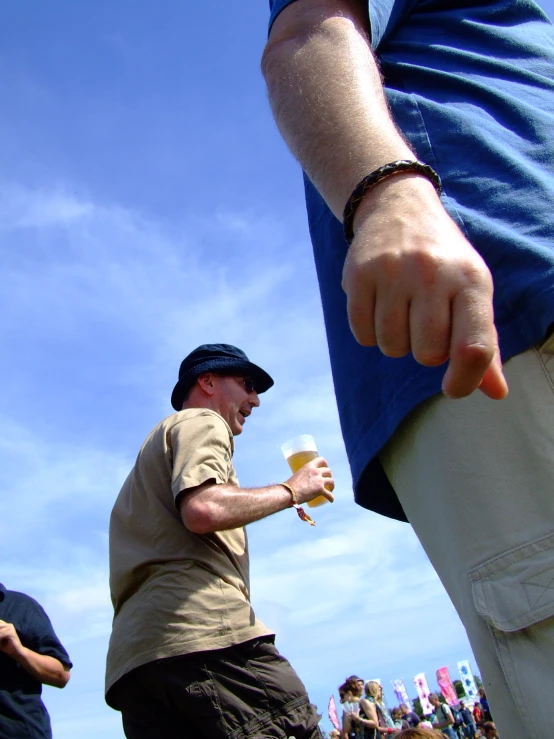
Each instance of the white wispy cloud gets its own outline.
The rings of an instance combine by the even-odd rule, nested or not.
[[[19,184],[5,183],[0,186],[0,231],[6,231],[24,229],[34,230],[58,226],[64,226],[81,221],[93,212],[94,206],[89,202],[77,199],[61,189],[57,191],[47,190],[38,190],[30,191]]]

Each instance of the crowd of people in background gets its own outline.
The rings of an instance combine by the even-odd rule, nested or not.
[[[372,680],[366,682],[356,675],[351,675],[338,689],[342,710],[342,728],[331,731],[330,739],[383,739],[388,736],[393,736],[397,739],[431,739],[431,737],[449,737],[449,739],[495,739],[499,736],[492,718],[484,689],[479,688],[479,697],[474,704],[462,699],[456,706],[450,706],[441,693],[431,693],[428,698],[433,710],[431,713],[419,713],[405,702],[389,710],[385,702],[383,687],[378,681]]]

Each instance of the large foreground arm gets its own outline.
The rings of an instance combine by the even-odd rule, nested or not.
[[[364,198],[355,220],[355,237],[344,266],[343,286],[347,295],[349,321],[355,338],[365,346],[377,346],[389,357],[402,357],[411,351],[417,361],[430,367],[451,359],[443,384],[444,393],[454,397],[466,396],[479,387],[492,398],[503,398],[507,391],[500,364],[492,306],[492,281],[488,268],[445,211],[431,183],[416,174],[401,174],[386,180]],[[297,0],[283,10],[273,25],[262,63],[275,119],[284,139],[337,218],[341,219],[345,204],[358,182],[376,168],[393,160],[416,157],[392,121],[383,92],[379,72],[368,41],[367,14],[360,0]]]

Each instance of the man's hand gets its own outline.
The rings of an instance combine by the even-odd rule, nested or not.
[[[317,457],[309,462],[292,475],[287,482],[297,493],[298,501],[301,505],[319,496],[324,496],[328,501],[333,502],[334,498],[332,492],[335,486],[331,471],[323,457]]]
[[[19,663],[23,669],[39,682],[60,688],[65,687],[70,677],[70,668],[66,667],[57,659],[47,655],[43,655],[23,646],[13,624],[0,620],[0,651],[11,657]]]
[[[23,648],[16,630],[13,624],[0,620],[0,651],[15,659],[22,654]]]
[[[492,399],[503,399],[508,390],[502,371],[492,306],[493,285],[490,273],[484,261],[468,242],[444,209],[430,182],[419,176],[398,175],[380,183],[362,202],[355,220],[355,238],[345,261],[342,284],[347,296],[349,322],[355,338],[364,346],[378,346],[386,356],[403,357],[411,351],[416,361],[425,366],[439,365],[449,359],[449,365],[443,381],[443,392],[450,397],[459,398],[469,395],[478,387]]]

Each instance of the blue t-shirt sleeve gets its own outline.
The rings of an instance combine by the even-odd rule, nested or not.
[[[379,45],[393,32],[396,27],[409,12],[417,3],[417,0],[369,0],[369,12],[371,27],[371,44],[374,49],[378,49]]]
[[[28,608],[26,621],[24,631],[25,646],[42,655],[50,656],[55,658],[71,669],[72,664],[68,654],[55,633],[49,618],[43,608],[37,602],[33,602],[33,607]]]
[[[372,47],[376,49],[386,36],[390,34],[395,27],[416,3],[418,0],[369,0],[368,6],[371,28],[371,39]],[[275,19],[281,11],[295,0],[270,0],[270,9],[269,32]],[[358,0],[362,2],[366,0]]]
[[[287,5],[291,4],[295,0],[269,0],[270,12],[270,16],[268,30],[268,34],[271,28],[274,21],[279,14]]]

